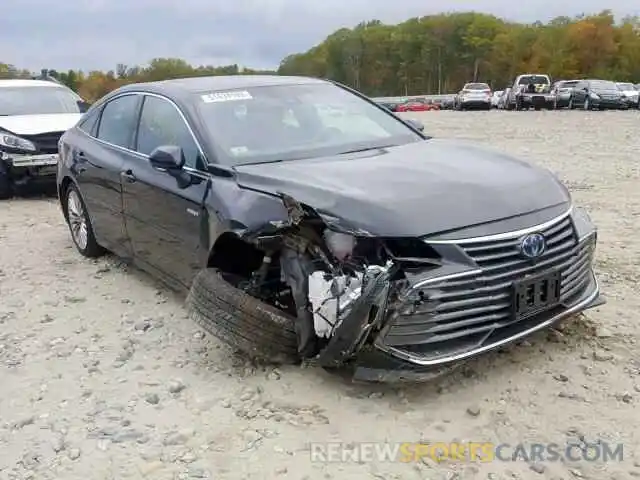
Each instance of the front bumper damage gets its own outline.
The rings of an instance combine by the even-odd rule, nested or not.
[[[22,154],[9,154],[4,152],[0,152],[0,172],[8,177],[12,183],[17,186],[35,183],[36,182],[44,182],[48,183],[55,178],[57,172],[58,158],[58,154],[38,154],[34,155]]]
[[[294,247],[289,240],[280,258],[283,278],[289,285],[296,303],[300,350],[312,364],[330,368],[348,366],[353,368],[354,380],[385,382],[428,380],[460,366],[468,359],[519,340],[571,316],[604,303],[592,266],[597,240],[597,229],[583,210],[572,207],[568,212],[545,223],[525,230],[473,238],[448,232],[446,239],[435,237],[412,239],[400,250],[395,246],[397,239],[372,239],[363,232],[341,232],[332,236],[320,236],[308,243],[316,249],[315,260],[305,256],[306,248]],[[361,267],[344,268],[343,262],[353,250],[349,237],[356,243],[381,240],[386,254],[377,265],[353,258]],[[547,248],[534,260],[523,256],[521,246],[523,238],[533,233],[543,235]],[[539,282],[556,293],[547,304],[534,301],[528,308],[529,297],[522,297],[515,285],[531,281],[532,297],[538,295]],[[293,226],[303,224],[309,209],[284,196]],[[325,221],[326,232],[337,232],[329,221]],[[317,261],[324,265],[322,269],[315,267]]]

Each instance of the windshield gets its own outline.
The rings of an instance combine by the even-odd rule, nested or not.
[[[619,83],[616,85],[620,88],[619,89],[627,91],[632,91],[636,90],[636,88],[633,84],[629,83]]]
[[[561,88],[565,88],[574,87],[576,84],[577,86],[578,81],[563,81],[558,83],[558,87]]]
[[[204,124],[224,161],[234,165],[303,159],[399,145],[420,141],[425,139],[392,114],[335,85],[334,84],[313,84],[265,86],[221,92],[200,92],[195,99]]]
[[[468,83],[470,84],[466,84],[463,88],[465,90],[489,90],[490,88],[488,84],[480,83]]]
[[[81,113],[80,106],[78,103],[81,99],[72,91],[63,87],[49,87],[4,87],[0,88],[0,116],[25,115],[52,114]]]
[[[518,83],[519,85],[538,84],[549,84],[549,80],[547,77],[540,75],[533,75],[529,76],[524,76],[519,79]]]
[[[610,81],[604,81],[599,80],[595,81],[591,81],[590,83],[590,87],[595,89],[610,90],[617,90],[618,88],[616,84],[614,82]]]

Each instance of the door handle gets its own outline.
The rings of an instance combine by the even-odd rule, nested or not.
[[[134,183],[137,180],[131,169],[121,172],[121,176],[128,182],[130,183]]]

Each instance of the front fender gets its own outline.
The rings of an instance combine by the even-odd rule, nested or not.
[[[203,246],[203,260],[206,264],[209,253],[219,237],[226,233],[233,233],[240,237],[244,237],[253,232],[257,232],[269,225],[276,226],[288,222],[288,214],[281,197],[255,190],[239,187],[233,179],[212,178],[203,203],[203,221],[201,233],[201,242]]]

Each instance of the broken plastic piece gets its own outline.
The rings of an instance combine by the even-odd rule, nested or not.
[[[316,271],[309,276],[309,300],[312,306],[315,333],[319,337],[328,338],[339,324],[352,303],[361,296],[362,276],[356,277],[343,276],[326,279],[324,272]]]

